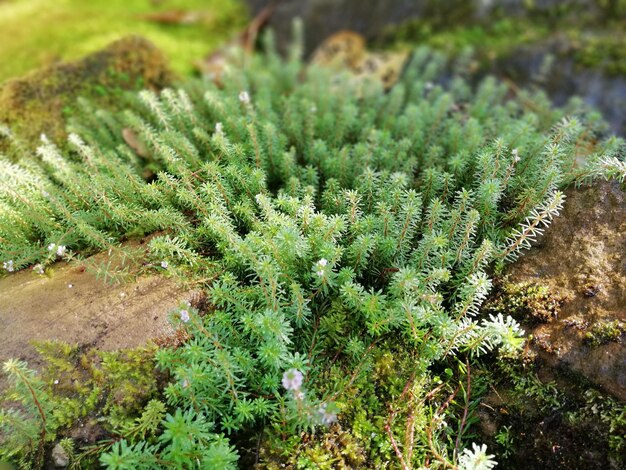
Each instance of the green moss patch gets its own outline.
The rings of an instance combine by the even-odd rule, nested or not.
[[[486,310],[491,312],[511,315],[519,321],[544,323],[550,321],[558,316],[561,306],[565,300],[564,297],[552,291],[547,287],[533,282],[511,283],[504,280],[497,295],[495,300],[491,302],[486,306]]]
[[[593,346],[597,346],[611,342],[621,342],[622,335],[626,332],[626,328],[622,321],[617,320],[612,321],[602,321],[595,323],[585,335],[585,342]]]

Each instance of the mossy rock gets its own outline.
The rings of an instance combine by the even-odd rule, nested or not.
[[[36,146],[41,133],[53,140],[58,141],[65,137],[65,117],[72,112],[79,97],[86,97],[102,105],[113,107],[123,105],[124,101],[121,97],[126,90],[149,89],[160,89],[172,83],[174,76],[163,53],[146,39],[136,36],[130,36],[113,43],[101,51],[89,55],[78,61],[57,64],[37,70],[24,77],[10,80],[0,87],[0,123],[7,124],[15,136],[30,146]],[[0,150],[2,150],[2,140],[0,140]]]
[[[626,351],[621,343],[626,318],[624,308],[626,304],[626,256],[624,249],[626,238],[626,194],[618,182],[597,184],[587,188],[568,190],[564,210],[541,239],[540,244],[508,269],[511,284],[519,286],[529,285],[544,286],[533,294],[518,288],[516,294],[502,301],[502,307],[508,307],[512,314],[519,307],[550,311],[553,307],[555,295],[563,301],[552,321],[531,327],[528,331],[532,338],[531,346],[549,367],[566,370],[589,381],[622,401],[626,401]],[[540,295],[542,290],[553,294],[546,296]]]

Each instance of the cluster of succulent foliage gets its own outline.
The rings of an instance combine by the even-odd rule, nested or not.
[[[533,282],[511,283],[506,277],[502,279],[498,288],[500,295],[485,305],[484,310],[493,313],[509,314],[518,321],[533,323],[537,322],[544,323],[557,318],[565,298],[557,293],[553,292],[549,287]]]
[[[593,346],[597,346],[611,342],[621,342],[622,337],[626,331],[626,327],[622,321],[616,320],[611,321],[601,320],[595,323],[585,335],[585,342]]]
[[[171,375],[160,402],[151,402],[132,425],[121,425],[101,448],[100,462],[110,468],[232,468],[240,457],[244,462],[288,460],[297,468],[330,468],[338,448],[302,442],[329,432],[346,442],[341,458],[364,467],[384,468],[395,461],[405,468],[424,466],[488,469],[495,465],[482,446],[469,447],[474,400],[470,373],[473,358],[491,351],[514,355],[522,341],[519,325],[507,315],[480,316],[479,309],[491,286],[489,270],[517,257],[558,213],[564,198],[559,188],[577,178],[595,176],[603,159],[621,157],[623,144],[618,138],[595,144],[593,130],[576,118],[566,119],[538,97],[510,100],[506,86],[488,78],[475,91],[459,76],[437,84],[446,65],[444,58],[424,48],[416,51],[401,81],[388,93],[378,84],[303,66],[297,46],[285,61],[269,49],[264,55],[250,57],[223,77],[222,86],[196,81],[179,90],[139,93],[124,114],[87,110],[69,139],[70,153],[64,154],[45,138],[35,157],[24,153],[18,162],[0,159],[0,259],[14,270],[52,263],[58,257],[51,243],[77,253],[117,249],[122,240],[150,233],[149,264],[205,290],[209,303],[204,309],[183,305],[173,315],[174,324],[187,332],[185,343],[157,351],[156,363]],[[30,405],[33,420],[46,415]],[[582,158],[589,160],[589,170],[576,167]]]

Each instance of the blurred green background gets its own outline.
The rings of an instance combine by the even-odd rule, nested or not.
[[[132,33],[141,35],[155,43],[168,57],[175,72],[183,74],[192,72],[193,62],[232,36],[233,32],[245,25],[248,15],[247,9],[243,3],[236,0],[0,0],[0,82],[12,77],[19,76],[35,68],[60,60],[74,59],[104,47],[115,40]],[[146,16],[160,14],[165,16],[160,21]],[[183,12],[190,16],[186,19],[183,14],[177,22],[176,15]]]

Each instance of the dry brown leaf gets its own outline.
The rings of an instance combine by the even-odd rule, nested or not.
[[[190,25],[200,23],[207,23],[213,21],[214,17],[210,12],[179,10],[170,10],[143,15],[142,19],[153,22],[166,25]]]
[[[144,158],[148,157],[149,153],[147,148],[145,144],[141,141],[139,137],[132,129],[128,128],[122,128],[122,136],[127,145],[139,156]]]

